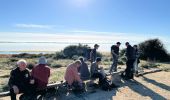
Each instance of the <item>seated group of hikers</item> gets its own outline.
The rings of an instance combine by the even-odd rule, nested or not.
[[[31,96],[35,97],[40,94],[43,95],[46,93],[46,89],[50,75],[50,69],[48,65],[47,67],[47,62],[46,58],[42,56],[42,57],[39,58],[39,63],[35,66],[32,68],[32,72],[26,69],[27,63],[26,61],[22,59],[17,62],[18,67],[11,71],[10,76],[9,83],[11,100],[16,100],[16,94],[21,93],[23,93],[27,95],[31,95],[28,97],[32,98]],[[97,85],[93,83],[94,79],[98,79],[99,80],[97,86],[101,87],[104,90],[110,90],[114,87],[118,87],[116,85],[112,84],[112,81],[108,80],[105,73],[103,68],[100,66],[101,62],[101,58],[96,56],[96,51],[99,47],[99,45],[95,43],[94,48],[90,53],[89,56],[91,64],[90,66],[90,70],[89,72],[88,65],[85,63],[84,58],[80,58],[67,66],[64,78],[65,78],[68,89],[72,89],[80,91],[84,91],[85,87],[84,82],[82,81],[89,79],[90,79],[91,86],[95,85],[96,86]],[[133,79],[133,73],[138,71],[139,55],[136,44],[133,48],[129,43],[130,42],[126,42],[125,45],[127,46],[126,53],[127,60],[126,64],[127,66],[124,73],[123,72],[121,76],[125,79]],[[116,72],[117,70],[117,66],[119,55],[119,47],[122,43],[118,42],[116,44],[111,47],[111,52],[113,60],[113,63],[110,69],[109,73]],[[23,96],[24,95],[19,96],[22,98]]]
[[[27,66],[27,62],[23,59],[19,60],[17,63],[17,67],[11,71],[9,80],[8,84],[10,88],[10,92],[11,100],[16,100],[16,95],[20,93],[24,93],[20,96],[20,100],[24,100],[22,98],[25,96],[29,96],[30,99],[28,100],[33,100],[33,98],[37,98],[38,95],[43,95],[46,93],[46,89],[50,75],[50,69],[48,65],[47,66],[47,61],[45,57],[43,56],[39,58],[39,61],[37,65],[32,68],[32,71],[30,71],[26,68]],[[82,91],[84,91],[85,87],[84,89],[85,86],[83,82],[84,80],[92,78],[92,79],[96,78],[100,78],[99,79],[98,85],[102,87],[104,89],[110,89],[115,86],[110,84],[107,79],[105,73],[103,73],[103,68],[98,66],[101,62],[101,58],[96,58],[96,61],[91,64],[90,70],[89,72],[88,66],[84,61],[84,59],[83,58],[79,58],[81,59],[75,61],[67,66],[64,78],[65,78],[66,82],[67,85],[69,89],[74,89]]]

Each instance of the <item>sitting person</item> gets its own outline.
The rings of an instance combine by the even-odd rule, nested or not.
[[[69,88],[74,87],[72,88],[79,89],[77,88],[82,89],[83,89],[83,83],[78,72],[78,69],[81,65],[81,61],[80,60],[76,60],[75,62],[68,65],[65,73],[65,77],[64,77],[66,81],[68,84]]]
[[[40,94],[44,94],[45,91],[44,90],[47,86],[50,75],[50,69],[48,65],[47,67],[47,62],[46,58],[42,56],[42,57],[39,58],[39,64],[35,66],[32,70],[31,74],[35,81],[36,89],[39,93],[40,91]]]
[[[99,66],[101,63],[101,58],[99,57],[97,57],[95,62],[92,63],[90,71],[91,73],[91,78],[99,78],[99,85],[101,82],[105,77],[101,70],[104,68],[101,67],[100,69]]]
[[[101,58],[99,57],[97,57],[95,62],[93,62],[93,64],[91,66],[91,77],[94,78],[99,78],[99,84],[97,85],[99,85],[101,89],[106,90],[104,91],[112,90],[112,88],[119,87],[117,86],[113,83],[111,83],[113,82],[106,77],[106,73],[105,73],[103,68],[101,67],[99,68],[100,63],[101,65]]]
[[[82,57],[78,59],[81,61],[81,66],[80,66],[78,71],[79,71],[82,81],[83,80],[89,79],[90,75],[89,68],[88,70],[88,65],[85,63],[83,58]]]
[[[20,59],[17,63],[17,65],[18,67],[12,70],[10,74],[9,82],[8,83],[10,90],[10,92],[11,100],[16,100],[16,94],[22,93],[30,96],[30,100],[31,100],[31,94],[33,97],[34,91],[34,81],[31,77],[29,71],[26,69],[27,63],[26,61],[22,59],[21,61]]]

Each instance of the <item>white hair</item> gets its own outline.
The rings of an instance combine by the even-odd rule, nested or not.
[[[25,63],[27,66],[27,64],[26,60],[22,59],[21,58],[18,62],[17,60],[17,65],[22,64],[20,63]]]

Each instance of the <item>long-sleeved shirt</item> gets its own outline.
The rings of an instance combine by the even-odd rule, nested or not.
[[[11,71],[9,80],[8,84],[10,88],[13,88],[11,87],[15,85],[20,89],[22,89],[28,86],[31,78],[29,71],[26,69],[24,71],[20,71],[18,66],[16,69],[15,67],[15,69]]]
[[[91,76],[93,76],[93,74],[98,73],[98,70],[100,70],[96,62],[93,62],[90,69]]]
[[[131,60],[129,59],[135,59],[136,57],[135,58],[135,53],[134,48],[130,45],[128,45],[126,51],[126,55],[127,59]]]
[[[48,84],[48,80],[50,76],[50,69],[47,65],[43,64],[38,64],[40,65],[35,66],[32,70],[31,74],[35,81],[35,83],[37,87],[38,91],[39,90],[46,88],[47,84]]]
[[[69,65],[68,65],[66,70],[65,77],[64,77],[68,84],[71,85],[72,85],[73,82],[77,81],[81,83],[82,81],[80,78],[77,67],[76,67],[74,63],[73,63]]]
[[[89,78],[90,77],[90,73],[88,67],[88,66],[84,61],[80,62],[82,63],[79,69],[80,75],[82,79],[85,78]]]
[[[93,51],[90,52],[90,58],[93,63],[96,59],[97,53],[95,48],[91,50]]]

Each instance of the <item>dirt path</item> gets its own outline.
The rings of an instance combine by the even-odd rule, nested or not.
[[[170,72],[166,72],[162,71],[160,72],[152,73],[144,75],[144,76],[137,77],[136,76],[134,80],[130,80],[128,81],[122,80],[122,83],[120,83],[120,87],[118,89],[114,89],[111,91],[103,91],[99,89],[96,89],[96,92],[92,93],[87,93],[76,95],[70,94],[59,96],[54,96],[47,99],[48,100],[170,100]],[[7,98],[0,98],[0,100],[10,100],[9,97]]]

